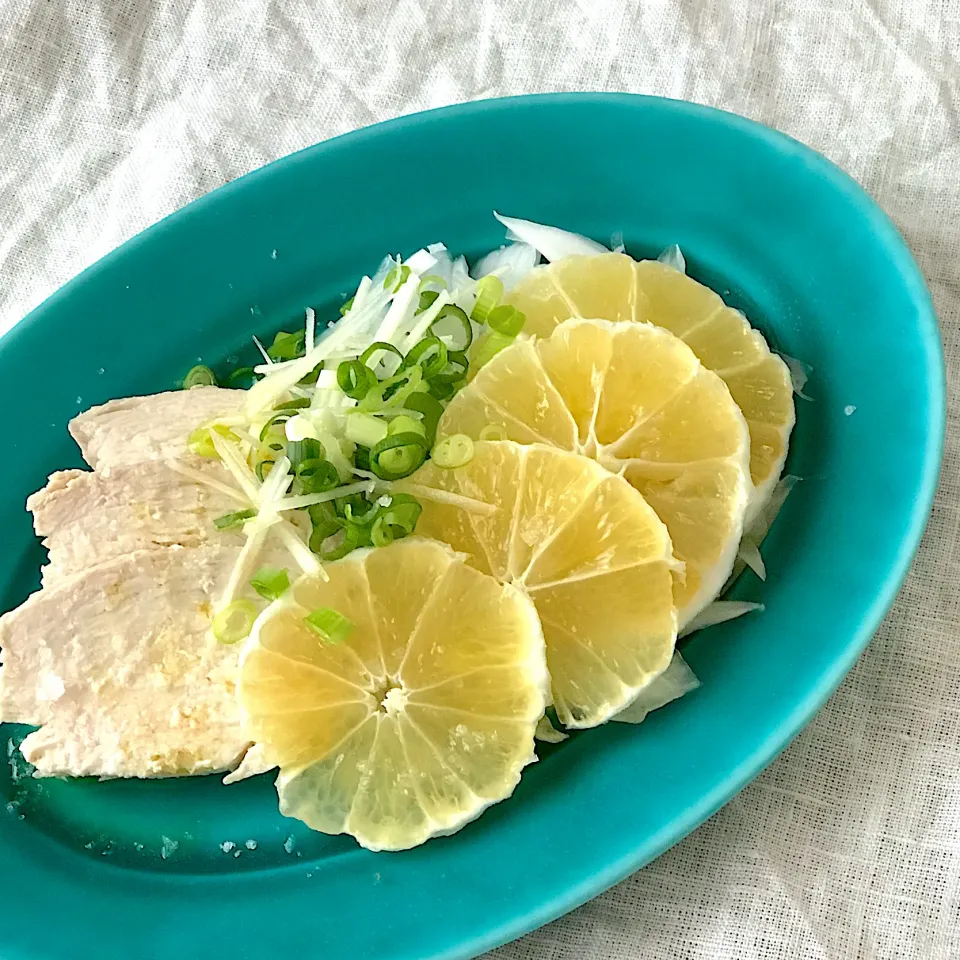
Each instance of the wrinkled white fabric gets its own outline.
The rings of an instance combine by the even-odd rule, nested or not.
[[[878,199],[907,237],[928,280],[941,318],[951,386],[960,378],[960,8],[959,0],[788,0],[714,3],[707,0],[317,0],[0,0],[0,329],[6,329],[76,272],[147,225],[225,181],[322,138],[395,115],[470,98],[549,90],[604,89],[656,93],[724,107],[777,127],[818,149],[851,173]],[[951,397],[944,477],[923,549],[894,610],[849,679],[783,757],[715,817],[658,861],[579,911],[492,954],[501,960],[955,960],[960,954],[960,447],[957,398]]]

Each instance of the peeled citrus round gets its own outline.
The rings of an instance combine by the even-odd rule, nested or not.
[[[526,446],[510,442],[477,442],[471,462],[449,471],[429,462],[398,486],[415,494],[424,504],[416,532],[446,542],[465,554],[473,566],[524,591],[534,603],[542,625],[554,705],[560,720],[569,727],[592,727],[607,720],[631,702],[670,662],[677,634],[677,615],[672,596],[672,573],[677,569],[667,529],[641,495],[621,477],[609,473],[593,460],[539,444]]]
[[[250,735],[281,767],[277,782],[281,812],[327,834],[349,833],[370,850],[404,849],[455,831],[513,792],[524,766],[534,760],[534,730],[545,708],[549,685],[541,629],[534,607],[523,592],[476,571],[443,544],[412,537],[380,549],[359,551],[325,569],[330,579],[303,578],[261,615],[242,655],[237,693]],[[347,637],[320,636],[304,619],[319,608],[336,611],[351,623]]]
[[[593,458],[613,473],[622,474],[643,496],[669,529],[675,555],[685,566],[676,576],[674,597],[682,626],[718,595],[734,564],[751,490],[749,475],[749,438],[742,414],[720,377],[704,368],[690,349],[672,334],[655,326],[595,320],[568,320],[543,339],[520,341],[497,354],[452,400],[439,424],[440,435],[463,433],[475,438],[490,424],[502,430],[508,438],[523,443],[545,443]]]
[[[607,319],[611,321],[633,320],[665,328],[683,340],[706,368],[721,376],[745,416],[751,439],[750,470],[755,490],[750,507],[751,517],[758,511],[778,480],[786,457],[789,438],[795,419],[792,385],[788,369],[780,357],[772,353],[762,335],[737,311],[727,306],[716,293],[682,273],[655,260],[636,261],[624,254],[611,253],[592,256],[570,256],[532,271],[506,295],[506,301],[526,313],[525,331],[538,337],[548,337],[559,323],[572,317]]]

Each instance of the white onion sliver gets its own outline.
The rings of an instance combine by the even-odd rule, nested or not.
[[[809,401],[814,399],[804,393],[804,389],[813,368],[797,359],[781,353],[780,356],[788,368],[790,375],[794,393],[801,398]]]
[[[508,237],[530,244],[548,260],[555,261],[575,254],[594,255],[609,252],[606,247],[581,235],[569,232],[556,227],[525,220],[502,216],[494,210],[494,215],[508,230]]]
[[[679,653],[675,652],[671,661],[665,671],[648,685],[633,702],[612,719],[616,721],[636,724],[642,722],[650,712],[667,704],[700,686],[700,682]]]
[[[527,274],[537,266],[540,260],[539,252],[530,244],[518,241],[491,252],[480,259],[474,267],[473,276],[478,279],[491,274],[496,275],[502,282],[505,290],[511,289]]]
[[[686,636],[701,629],[737,618],[753,611],[761,611],[765,609],[763,604],[743,601],[725,601],[719,600],[710,604],[687,624],[680,636]]]
[[[664,249],[656,259],[665,265],[682,273],[686,273],[686,262],[678,244],[673,244]]]
[[[534,735],[536,740],[551,743],[559,743],[569,738],[568,734],[555,728],[547,716],[542,716],[538,722]]]
[[[759,550],[758,544],[749,537],[744,537],[741,542],[738,551],[738,558],[742,560],[761,580],[766,581],[766,576],[765,565]]]

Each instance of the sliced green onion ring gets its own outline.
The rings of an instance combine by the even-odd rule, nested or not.
[[[232,371],[227,377],[227,383],[232,384],[242,379],[253,379],[255,375],[254,367],[249,366],[245,366],[243,367],[239,367]]]
[[[473,364],[477,370],[482,367],[501,351],[515,342],[515,338],[511,336],[506,336],[492,330],[480,343],[473,359]]]
[[[288,571],[284,568],[264,566],[260,568],[250,582],[250,586],[262,597],[272,602],[277,599],[289,589],[290,583]]]
[[[479,280],[476,287],[476,301],[470,317],[481,323],[487,322],[489,314],[498,305],[504,294],[504,287],[502,281],[494,275],[488,275]]]
[[[369,391],[360,403],[360,409],[365,412],[382,407],[399,407],[404,405],[405,399],[418,389],[423,380],[423,373],[420,365],[414,365],[400,370],[394,375],[382,381]]]
[[[214,459],[219,456],[213,444],[210,434],[210,430],[205,427],[198,427],[189,434],[188,439],[188,447],[191,452],[201,457]]]
[[[438,372],[432,375],[429,379],[433,382],[452,383],[466,378],[469,370],[469,361],[465,352],[459,351],[450,351],[448,355],[446,365]]]
[[[282,411],[304,409],[310,407],[310,399],[305,397],[301,397],[286,401],[276,404],[274,409],[278,411]]]
[[[421,367],[423,378],[427,380],[440,373],[447,366],[448,358],[448,348],[438,337],[431,335],[423,338],[409,351],[403,361],[401,369],[406,368],[415,364]]]
[[[416,498],[408,494],[394,494],[391,499],[391,503],[387,506],[381,507],[371,529],[371,539],[374,546],[381,547],[413,533],[422,510],[422,506]]]
[[[448,304],[443,306],[429,328],[429,333],[444,340],[449,350],[456,351],[465,351],[471,344],[473,337],[473,330],[467,314],[459,307],[453,304]]]
[[[471,461],[474,455],[474,444],[471,438],[465,434],[454,434],[440,440],[434,447],[431,454],[431,461],[442,469],[453,469],[463,466]]]
[[[202,364],[198,364],[191,368],[183,379],[183,389],[190,389],[198,386],[217,385],[218,381],[214,373],[210,367]]]
[[[340,644],[348,639],[354,628],[353,622],[332,608],[322,607],[313,611],[304,618],[305,624],[327,644]]]
[[[416,312],[421,313],[428,309],[436,300],[439,296],[439,292],[434,290],[423,290],[419,295],[418,307]]]
[[[403,358],[403,354],[401,350],[392,344],[384,341],[375,341],[363,351],[359,358],[360,362],[365,365],[372,368],[371,359],[375,357],[380,353],[392,354],[399,358],[402,363]],[[379,356],[375,362],[379,362]]]
[[[291,463],[291,468],[295,470],[301,463],[324,458],[324,449],[318,440],[309,437],[301,440],[287,442],[286,454]]]
[[[249,635],[258,614],[257,606],[250,600],[242,599],[231,603],[215,615],[212,622],[212,629],[215,637],[220,644],[231,645],[244,639]]]
[[[291,411],[288,410],[276,413],[267,420],[261,429],[259,436],[260,442],[266,442],[268,436],[277,425],[282,425],[295,414]]]
[[[360,528],[352,524],[338,525],[338,529],[334,531],[317,544],[318,549],[314,550],[325,561],[332,561],[342,559],[360,545]],[[327,541],[336,537],[339,530],[343,531],[343,538],[337,543],[329,545]],[[313,550],[314,534],[311,534],[311,548]]]
[[[370,414],[360,411],[355,411],[346,415],[344,423],[344,435],[351,442],[366,447],[372,447],[387,435],[388,428],[385,422]]]
[[[265,482],[266,477],[269,475],[270,469],[274,466],[275,461],[271,459],[264,459],[257,462],[255,468],[255,472],[258,479],[261,483]]]
[[[387,431],[387,435],[389,435],[406,432],[416,433],[426,438],[426,429],[421,420],[417,420],[410,417],[401,415],[389,421]]]
[[[339,309],[340,315],[345,316],[350,310],[354,304],[355,297],[350,297]]]
[[[248,520],[256,516],[256,511],[252,509],[246,509],[238,511],[231,512],[214,519],[214,525],[217,530],[222,531],[240,527]]]
[[[411,273],[411,269],[408,265],[404,264],[390,270],[386,276],[383,283],[383,288],[392,292],[396,293],[409,277]]]
[[[447,285],[445,279],[439,275],[432,274],[421,277],[420,286],[421,291],[429,285],[435,286],[441,290],[446,289]]]
[[[404,408],[423,414],[421,424],[424,430],[426,440],[432,447],[436,434],[437,426],[444,410],[442,404],[434,397],[428,393],[414,392],[404,400]]]
[[[503,426],[496,424],[488,424],[479,431],[479,440],[484,441],[504,441],[509,439],[508,433]]]
[[[305,349],[305,330],[294,333],[289,333],[281,330],[275,336],[272,344],[267,350],[268,357],[275,362],[282,362],[292,360],[304,355]]]
[[[337,381],[340,388],[349,398],[356,400],[362,400],[377,383],[377,379],[374,373],[362,362],[358,359],[341,361],[337,370]]]
[[[521,311],[511,305],[502,305],[491,309],[487,319],[487,323],[491,330],[506,337],[516,337],[521,331],[525,323],[526,317]]]
[[[425,461],[428,447],[425,438],[416,433],[406,432],[387,436],[370,450],[370,470],[382,480],[397,480],[412,473]]]
[[[336,488],[340,483],[339,473],[334,465],[328,460],[321,458],[315,458],[299,462],[295,474],[302,494],[322,493]]]

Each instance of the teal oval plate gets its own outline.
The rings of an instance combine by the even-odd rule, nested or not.
[[[15,751],[23,729],[3,727],[5,812],[0,808],[0,871],[5,880],[0,945],[4,959],[280,957],[415,960],[471,957],[566,912],[647,863],[704,820],[761,770],[816,711],[854,662],[892,601],[922,534],[938,472],[944,423],[944,379],[937,325],[923,280],[895,228],[857,185],[825,159],[785,136],[732,115],[684,103],[624,95],[551,95],[474,103],[392,121],[307,149],[229,184],[144,232],[61,289],[0,342],[0,407],[18,420],[8,433],[0,509],[6,547],[0,559],[3,608],[13,607],[38,585],[43,555],[22,502],[55,469],[81,464],[65,425],[82,408],[119,396],[169,389],[198,358],[225,370],[248,355],[251,333],[266,337],[313,305],[326,318],[382,256],[442,239],[452,250],[474,256],[504,242],[491,210],[556,224],[605,240],[621,230],[629,252],[646,257],[679,242],[693,274],[747,313],[778,349],[812,366],[787,468],[801,478],[766,543],[767,582],[741,577],[739,596],[763,601],[767,611],[698,634],[684,649],[703,686],[636,727],[614,724],[544,749],[513,797],[458,834],[401,854],[366,853],[349,838],[319,836],[280,816],[269,776],[225,788],[214,778],[159,782],[36,781]]]

